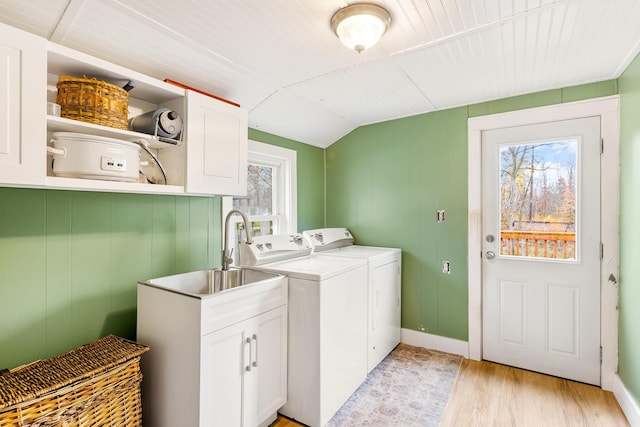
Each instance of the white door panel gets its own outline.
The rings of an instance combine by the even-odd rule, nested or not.
[[[600,119],[593,117],[486,131],[482,136],[483,206],[483,359],[593,384],[600,384]]]
[[[525,328],[527,311],[526,288],[527,284],[523,282],[509,281],[499,281],[499,309],[497,313],[499,317],[499,336],[500,342],[517,346],[525,346],[528,344],[526,335],[527,329]]]

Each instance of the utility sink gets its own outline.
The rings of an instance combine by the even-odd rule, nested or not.
[[[225,271],[221,269],[202,270],[169,276],[141,281],[139,283],[183,294],[200,298],[241,287],[255,284],[280,280],[283,276],[279,274],[241,268],[232,268]]]

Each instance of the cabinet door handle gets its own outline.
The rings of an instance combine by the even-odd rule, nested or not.
[[[245,366],[245,370],[249,372],[251,371],[252,346],[253,348],[251,338],[247,337],[244,345],[245,349],[245,358],[248,362],[249,363]],[[249,347],[248,358],[247,356],[246,349],[248,343]]]
[[[257,367],[258,365],[257,361],[258,357],[258,344],[257,335],[255,334],[253,334],[252,338],[255,343],[255,358],[254,356],[252,365],[253,367]]]

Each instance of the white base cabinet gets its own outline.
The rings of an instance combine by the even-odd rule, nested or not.
[[[283,276],[278,282],[250,285],[202,298],[193,297],[142,284],[138,284],[138,309],[137,340],[152,348],[140,361],[144,377],[142,384],[143,420],[146,427],[214,427],[247,427],[266,426],[276,419],[278,409],[286,403],[287,389],[287,314],[288,280]]]

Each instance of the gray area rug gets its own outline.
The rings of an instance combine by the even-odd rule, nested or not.
[[[391,426],[413,427],[439,426],[462,361],[461,356],[400,344],[370,373],[365,381],[333,417],[327,425],[331,427]]]

